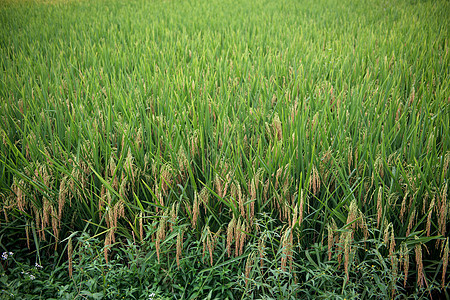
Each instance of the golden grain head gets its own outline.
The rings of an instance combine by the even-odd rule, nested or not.
[[[406,236],[409,236],[411,230],[414,224],[416,213],[416,209],[414,208],[409,218],[406,234]]]
[[[234,230],[235,238],[235,256],[237,257],[239,254],[239,250],[241,234],[241,218],[238,218],[238,220]]]
[[[199,201],[197,192],[194,192],[193,212],[192,221],[192,227],[195,229],[197,222],[197,221],[199,214]]]
[[[180,261],[182,254],[183,243],[183,239],[184,231],[182,230],[180,230],[177,236],[176,253],[176,260],[178,268],[180,267]]]
[[[378,190],[377,203],[377,222],[378,226],[379,226],[382,214],[383,206],[382,207],[383,190],[382,186],[380,186]]]
[[[422,251],[422,247],[421,243],[417,243],[415,246],[415,256],[417,272],[417,284],[419,287],[423,287],[424,279],[423,266]],[[415,238],[418,239],[417,235]]]
[[[69,263],[68,268],[69,272],[69,276],[72,277],[73,270],[72,259],[73,251],[72,238],[70,237],[68,241],[67,247],[68,263]],[[105,258],[107,262],[107,259],[106,255],[105,253]],[[106,247],[105,248],[106,250]]]
[[[233,217],[232,219],[229,223],[227,229],[227,249],[228,257],[232,256],[231,255],[231,247],[233,239],[235,236],[235,232],[236,220],[233,215]]]
[[[447,237],[445,241],[445,246],[443,247],[442,256],[442,263],[443,267],[442,272],[441,287],[444,288],[445,286],[446,277],[445,277],[448,265],[449,257],[449,238]]]

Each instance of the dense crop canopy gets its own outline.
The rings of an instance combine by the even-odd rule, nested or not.
[[[292,282],[291,295],[314,298],[333,290],[344,295],[350,289],[370,297],[392,297],[401,293],[442,292],[448,288],[449,222],[450,104],[449,1],[261,1],[157,1],[30,1],[8,0],[0,5],[0,244],[5,250],[25,245],[42,260],[52,249],[73,256],[72,240],[84,232],[103,240],[105,261],[115,258],[111,250],[126,244],[125,240],[151,244],[153,262],[163,265],[188,265],[205,272],[209,266],[229,266],[237,274],[245,273],[245,281],[232,297],[242,293],[271,294],[269,287],[260,283],[271,278],[266,268],[291,273],[279,282]],[[317,290],[305,288],[315,265],[327,275],[314,275]],[[188,257],[193,247],[203,248],[203,266]]]

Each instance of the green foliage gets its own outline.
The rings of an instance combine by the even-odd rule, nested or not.
[[[219,241],[217,247],[221,250],[215,252],[213,265],[211,266],[200,245],[186,243],[182,250],[182,256],[179,268],[174,259],[176,255],[176,241],[169,239],[162,248],[159,262],[155,254],[155,244],[149,235],[139,244],[128,241],[114,247],[112,259],[105,261],[103,242],[85,233],[78,234],[73,236],[74,249],[72,254],[73,266],[72,275],[69,275],[70,262],[65,261],[59,266],[52,264],[40,266],[22,258],[31,256],[24,251],[15,253],[2,261],[2,270],[0,284],[2,299],[26,298],[31,299],[122,299],[263,299],[327,299],[331,298],[354,299],[383,299],[390,298],[395,290],[395,297],[401,299],[409,298],[407,292],[403,287],[403,274],[393,272],[391,268],[391,258],[381,254],[386,245],[375,240],[368,239],[365,243],[355,244],[350,257],[348,280],[344,271],[343,263],[338,261],[339,252],[335,253],[331,260],[327,259],[327,248],[317,243],[293,253],[293,264],[288,268],[284,268],[279,264],[284,255],[282,250],[273,246],[280,243],[279,234],[281,228],[269,229],[268,216],[260,216],[259,220],[261,230],[255,242],[248,245],[247,250],[241,257],[230,257],[226,256],[226,240]],[[414,295],[418,298],[427,298],[430,291],[439,291],[439,282],[428,282],[432,288]],[[267,240],[267,247],[261,256],[261,240]],[[188,242],[191,238],[188,233],[186,239]],[[175,226],[174,231],[181,230]]]
[[[0,3],[0,248],[23,254],[14,256],[14,264],[2,269],[4,291],[51,297],[138,297],[152,292],[161,297],[193,298],[198,297],[322,298],[333,297],[351,298],[361,295],[368,298],[423,297],[448,290],[449,221],[448,183],[450,174],[449,35],[449,1],[257,1],[130,1],[10,0]],[[39,272],[46,280],[29,280],[20,272]],[[73,250],[73,276],[68,283],[66,271]],[[45,267],[35,271],[29,257]],[[64,281],[65,290],[57,292],[56,282]],[[30,252],[16,252],[27,247]]]

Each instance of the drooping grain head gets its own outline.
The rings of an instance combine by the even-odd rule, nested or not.
[[[298,100],[296,99],[294,103],[291,107],[291,112],[290,116],[291,118],[291,122],[294,122],[295,117],[297,116],[298,108]]]
[[[279,117],[278,114],[275,113],[275,115],[272,122],[272,126],[274,129],[275,136],[276,140],[281,141],[282,139],[282,125]]]
[[[351,145],[350,144],[347,155],[348,167],[349,173],[351,172],[351,168],[353,163],[353,149]]]
[[[233,240],[233,239],[235,236],[235,232],[236,220],[233,215],[233,217],[232,219],[229,223],[227,229],[227,249],[228,257],[232,256],[231,255],[231,247]]]
[[[178,234],[177,236],[176,253],[176,258],[177,266],[179,269],[180,265],[180,260],[182,256],[183,240],[184,231],[181,229]]]
[[[108,169],[107,167],[108,172],[108,176],[111,177],[113,176],[117,166],[116,167],[116,162],[114,157],[115,156],[111,155],[109,160]]]
[[[446,177],[448,170],[450,162],[450,151],[447,151],[444,157],[444,161],[442,169],[442,178],[446,178]]]
[[[164,215],[160,217],[160,219],[158,228],[156,234],[155,245],[157,256],[158,262],[160,261],[160,257],[161,247],[160,248],[161,242],[165,239],[166,231],[165,233],[166,227],[166,219]]]
[[[129,148],[128,151],[127,155],[125,159],[124,165],[124,169],[130,179],[130,181],[134,184],[136,178],[135,177],[136,175],[134,169],[134,158],[131,152],[131,148]]]
[[[443,247],[442,256],[442,277],[441,282],[442,280],[441,287],[444,288],[445,286],[446,272],[447,270],[449,258],[449,238],[447,237],[445,241],[445,246]],[[444,243],[441,244],[444,245]]]
[[[237,194],[240,213],[243,218],[246,218],[246,213],[244,205],[244,196],[243,198],[241,187],[239,183],[236,183],[237,190]]]
[[[359,216],[360,220],[359,224],[359,228],[363,230],[364,243],[365,241],[365,244],[369,236],[369,230],[368,225],[366,221],[366,217],[365,216],[361,210],[359,210]]]
[[[197,224],[197,220],[199,215],[199,209],[200,211],[199,205],[200,205],[197,192],[195,190],[194,195],[193,209],[192,224],[192,228],[195,229]]]
[[[403,263],[404,277],[404,288],[406,285],[408,276],[409,266],[409,251],[407,246],[406,243],[402,243],[400,249],[400,257],[402,261],[400,263],[404,262]]]
[[[391,230],[389,250],[389,255],[391,258],[391,263],[394,264],[393,260],[395,247],[396,245],[394,231],[394,229],[392,225]]]
[[[103,247],[104,253],[104,257],[107,264],[108,262],[108,255],[109,247],[111,244],[111,231],[110,231],[106,233],[105,237],[104,248]]]
[[[408,105],[410,106],[414,103],[415,97],[415,89],[413,85],[411,92],[409,101]]]
[[[391,299],[394,299],[395,294],[397,285],[396,280],[397,280],[398,272],[398,260],[397,255],[393,254],[391,258],[391,270],[392,274],[391,279],[392,277],[391,284]]]
[[[411,230],[414,224],[415,219],[416,215],[416,209],[414,208],[410,215],[407,228],[406,235],[407,236],[409,236]]]
[[[277,102],[277,98],[275,94],[273,94],[271,101],[272,108]]]
[[[55,239],[55,251],[56,251],[58,244],[59,240],[60,224],[60,220],[58,217],[57,211],[54,206],[51,206],[51,223],[53,232]]]
[[[302,224],[304,211],[305,200],[304,191],[305,190],[301,189],[300,195],[300,199],[299,214],[298,221],[299,227]]]
[[[191,151],[192,157],[198,154],[199,135],[199,134],[198,130],[196,130],[192,133],[190,143],[191,141]]]
[[[172,184],[172,179],[173,181],[172,174],[172,167],[168,164],[164,164],[161,169],[161,188],[164,195],[167,195],[169,188]]]
[[[263,193],[263,197],[266,202],[268,198],[268,193],[269,189],[270,181],[271,180],[267,179],[264,185]]]
[[[344,249],[344,268],[347,280],[348,282],[349,278],[349,261],[351,249],[352,239],[353,234],[353,230],[349,230],[351,231],[345,232]]]
[[[327,231],[328,249],[328,260],[331,260],[332,254],[332,248],[334,244],[334,232],[333,228],[335,227],[335,223],[333,219],[331,219],[331,224],[329,222],[327,225]],[[331,225],[332,223],[334,225]]]
[[[348,215],[346,223],[348,226],[349,224],[352,229],[355,229],[358,224],[356,221],[356,218],[357,220],[359,210],[355,199],[353,199],[350,204],[348,211]]]
[[[43,200],[42,217],[42,221],[41,230],[44,231],[46,226],[48,226],[50,223],[51,207],[51,203],[50,201],[46,196]]]
[[[143,222],[144,216],[142,212],[140,212],[139,215],[138,220],[139,218],[139,233],[140,241],[143,242],[144,235],[143,230]]]
[[[222,181],[219,176],[220,175],[216,174],[214,179],[214,183],[216,190],[217,195],[221,198],[225,195],[223,195],[223,190]]]
[[[143,134],[142,125],[140,125],[135,134],[136,138],[134,142],[135,144],[135,148],[139,150],[141,146],[142,142],[142,138]]]
[[[256,198],[256,189],[255,178],[252,178],[249,185],[249,192],[250,198],[251,200],[255,200]]]
[[[420,288],[423,287],[424,276],[423,271],[422,249],[422,247],[421,243],[417,243],[415,246],[415,256],[417,272],[417,284]],[[418,239],[417,235],[415,238]]]
[[[381,185],[378,190],[377,201],[377,224],[379,227],[383,209],[382,203],[383,195],[383,189]]]
[[[294,228],[298,221],[298,204],[295,204],[294,208],[293,209],[292,225],[291,228]]]
[[[404,216],[406,209],[406,205],[408,197],[409,191],[406,191],[401,204],[400,217],[400,219],[403,225],[403,223]]]
[[[189,167],[189,163],[185,152],[183,147],[180,147],[177,157],[178,162],[179,170],[182,175],[183,178],[187,177],[186,176],[187,171]]]
[[[372,184],[374,183],[375,177],[380,176],[383,180],[384,176],[383,163],[381,157],[382,156],[377,156],[377,158],[376,158],[373,166],[372,177]]]
[[[389,248],[390,229],[392,227],[392,223],[388,223],[390,224],[387,224],[387,226],[385,226],[383,233],[383,243],[385,244],[386,248]]]
[[[251,270],[253,265],[254,257],[254,252],[252,252],[252,254],[247,257],[247,259],[245,267],[245,284],[247,287],[248,283],[248,280],[250,277]]]
[[[172,205],[170,212],[171,221],[170,224],[170,230],[173,231],[173,226],[176,224],[178,215],[178,205],[175,201]]]
[[[241,234],[241,228],[242,224],[241,219],[239,216],[235,229],[234,228],[235,240],[235,255],[236,257],[239,256],[239,250]]]
[[[246,231],[248,230],[248,226],[246,225],[245,220],[243,220],[240,227],[239,234],[239,254],[237,255],[241,256],[243,253],[244,245],[246,238]]]
[[[128,178],[125,174],[126,173],[122,173],[122,178],[120,182],[119,190],[119,194],[120,198],[125,199],[127,197],[127,193],[129,185]]]
[[[212,232],[211,234],[210,230],[208,226],[207,229],[206,244],[210,258],[210,265],[213,266],[213,254],[215,246],[214,243],[214,239],[212,236]]]
[[[432,201],[431,201],[427,216],[427,220],[426,227],[427,237],[429,237],[431,233],[431,226],[432,214],[434,209],[435,203],[435,197],[433,197]]]
[[[311,173],[309,180],[309,188],[312,192],[315,196],[316,195],[320,188],[320,179],[319,174],[317,169],[313,164],[312,168]]]
[[[338,264],[340,265],[342,261],[342,257],[345,241],[347,234],[346,232],[341,232],[341,234],[339,236],[339,240],[337,244],[337,254]]]
[[[445,236],[446,232],[447,222],[448,209],[447,196],[448,185],[447,182],[442,186],[441,190],[441,194],[439,196],[439,200],[440,206],[438,212],[438,217],[439,215],[438,222],[439,234],[443,236]]]
[[[72,277],[73,269],[72,261],[73,257],[72,258],[73,252],[72,238],[70,237],[68,241],[67,247],[68,263],[69,277],[73,278]],[[107,259],[106,260],[107,262]]]

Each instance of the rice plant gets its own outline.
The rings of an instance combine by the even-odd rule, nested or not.
[[[8,0],[0,3],[0,200],[0,245],[5,251],[26,246],[39,263],[53,259],[57,265],[66,263],[71,277],[75,262],[72,258],[81,244],[73,241],[85,234],[101,240],[104,261],[117,260],[117,252],[130,242],[151,246],[151,261],[175,269],[188,266],[198,271],[226,265],[235,276],[245,274],[231,297],[311,297],[352,296],[351,291],[370,298],[415,295],[430,296],[448,291],[449,217],[448,189],[450,154],[450,61],[449,50],[450,6],[448,1],[278,1],[137,1]],[[366,283],[385,287],[379,291],[365,289]],[[316,286],[309,287],[310,276],[323,280]],[[196,262],[201,251],[202,265]]]

